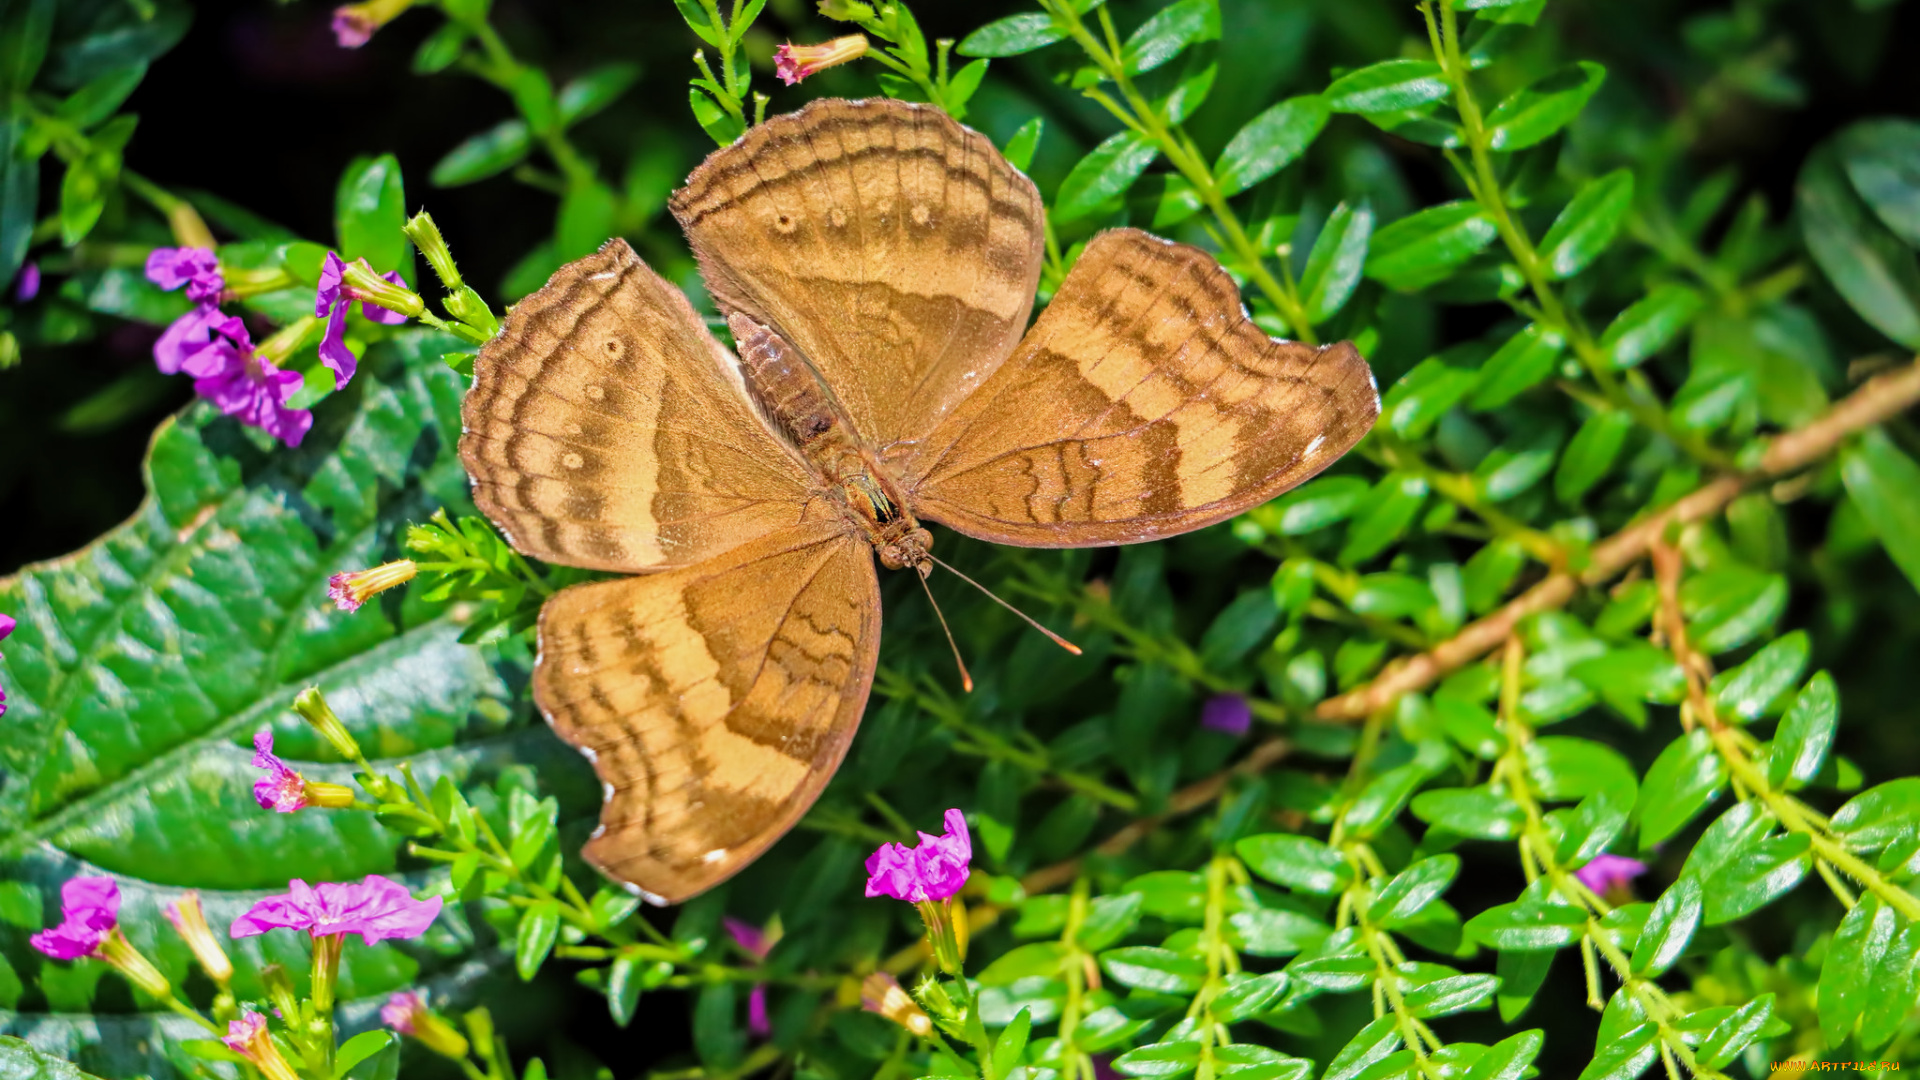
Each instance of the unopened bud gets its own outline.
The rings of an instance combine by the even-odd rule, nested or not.
[[[430,215],[422,210],[403,226],[404,233],[427,260],[448,291],[458,289],[463,283],[445,239]]]
[[[855,34],[838,38],[816,45],[781,44],[775,52],[776,74],[784,83],[791,86],[824,69],[848,63],[864,55],[868,51],[869,43],[865,35]]]
[[[882,972],[876,972],[867,976],[862,985],[861,1006],[864,1010],[875,1013],[905,1028],[917,1036],[925,1037],[932,1032],[931,1020],[904,990],[892,975]]]
[[[443,301],[446,310],[462,323],[473,328],[489,339],[499,332],[498,320],[484,300],[470,287],[463,284],[450,291]]]
[[[224,988],[232,978],[233,970],[231,962],[212,933],[207,923],[198,892],[188,891],[166,909],[165,915],[187,945],[202,968],[215,983]]]
[[[321,734],[347,760],[359,762],[362,757],[361,749],[330,707],[317,687],[308,687],[297,695],[292,706],[293,711]]]
[[[342,279],[345,293],[352,299],[370,302],[393,313],[416,319],[425,309],[422,299],[402,282],[391,280],[375,271],[361,258],[343,266]]]
[[[376,31],[411,6],[414,0],[368,0],[368,2],[347,5],[334,9],[332,23],[337,45],[343,48],[358,48],[366,44]]]
[[[261,970],[261,975],[268,997],[283,1018],[291,1022],[300,1015],[300,1006],[290,979],[284,967],[278,964],[269,964]]]
[[[170,993],[170,984],[152,963],[115,927],[101,942],[98,955],[137,988],[154,997],[163,997]]]
[[[469,1041],[447,1021],[430,1010],[419,995],[411,992],[393,994],[381,1010],[382,1020],[398,1033],[414,1038],[436,1054],[458,1061],[466,1059],[469,1049]]]
[[[252,1064],[269,1080],[299,1080],[298,1076],[279,1050],[268,1029],[265,1017],[258,1013],[248,1011],[229,1023],[228,1034],[221,1042]],[[283,1019],[292,1015],[283,1011]]]
[[[351,808],[354,804],[356,798],[352,788],[342,785],[316,781],[306,780],[304,786],[304,798],[307,806],[334,809]]]
[[[328,594],[340,611],[356,612],[370,597],[413,580],[417,572],[417,564],[409,559],[401,559],[366,570],[336,573],[329,580]]]
[[[168,222],[177,245],[181,247],[212,249],[217,246],[215,239],[209,228],[193,206],[182,198],[172,202],[167,211]]]

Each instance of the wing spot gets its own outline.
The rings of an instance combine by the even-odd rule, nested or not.
[[[608,338],[604,344],[604,350],[609,357],[616,360],[620,359],[626,354],[626,347],[624,342],[616,338]]]
[[[911,209],[910,214],[913,221],[916,225],[925,226],[930,223],[932,216],[928,208],[923,204],[915,204]]]
[[[584,466],[584,459],[582,455],[577,452],[568,452],[563,456],[562,461],[566,468],[577,470]]]
[[[798,223],[796,219],[790,215],[783,213],[775,218],[775,230],[783,235],[791,234],[796,230]]]
[[[848,216],[844,210],[837,206],[830,209],[828,215],[829,222],[835,227],[843,227],[847,224]]]

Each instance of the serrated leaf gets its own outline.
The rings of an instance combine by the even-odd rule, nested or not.
[[[1554,221],[1539,246],[1541,258],[1553,278],[1563,280],[1574,276],[1591,264],[1614,239],[1632,204],[1634,185],[1632,173],[1623,167],[1587,183]]]
[[[1240,129],[1222,152],[1212,171],[1224,195],[1230,196],[1244,191],[1277,172],[1301,156],[1325,126],[1329,113],[1326,102],[1316,94],[1285,99],[1261,112]]]

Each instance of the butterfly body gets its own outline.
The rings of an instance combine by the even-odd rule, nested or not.
[[[460,448],[478,505],[525,555],[630,575],[564,589],[543,607],[533,697],[558,734],[592,758],[607,791],[599,828],[582,853],[606,873],[656,901],[680,901],[726,880],[786,832],[814,801],[842,760],[868,699],[879,646],[880,600],[875,567],[930,569],[928,521],[989,541],[1033,547],[1095,546],[1158,540],[1223,520],[1299,484],[1333,462],[1371,427],[1379,409],[1370,371],[1349,343],[1319,347],[1272,339],[1249,320],[1233,281],[1206,252],[1122,228],[1092,238],[1039,318],[1028,326],[1045,245],[1039,193],[986,139],[927,105],[827,100],[756,126],[701,165],[671,201],[735,341],[731,350],[715,340],[685,298],[619,240],[565,268],[519,305],[477,359]]]

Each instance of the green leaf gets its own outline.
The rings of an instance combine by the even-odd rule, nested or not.
[[[448,21],[421,41],[410,66],[415,74],[426,75],[437,74],[449,68],[461,58],[470,35],[468,29],[454,21]]]
[[[1549,377],[1559,356],[1565,347],[1565,340],[1556,332],[1543,330],[1532,324],[1506,342],[1480,368],[1480,379],[1469,401],[1473,410],[1488,411],[1502,407],[1521,393]]]
[[[1418,787],[1427,777],[1427,770],[1416,762],[1387,770],[1371,779],[1348,806],[1342,818],[1343,827],[1353,835],[1364,838],[1370,837],[1394,820]]]
[[[42,1052],[24,1040],[10,1035],[0,1035],[0,1075],[12,1080],[98,1080],[91,1073],[83,1072],[68,1061]]]
[[[385,1049],[394,1041],[393,1033],[383,1029],[363,1032],[354,1036],[339,1046],[335,1054],[334,1075],[344,1077],[363,1061]]]
[[[1631,368],[1656,354],[1675,338],[1698,314],[1704,303],[1700,294],[1690,287],[1674,284],[1663,284],[1656,287],[1614,319],[1602,336],[1600,346],[1614,368]]]
[[[1451,854],[1441,854],[1416,861],[1395,876],[1378,891],[1367,913],[1368,921],[1389,927],[1412,918],[1445,891],[1457,875],[1460,865],[1459,857]]]
[[[1112,1065],[1118,1071],[1130,1076],[1158,1078],[1171,1078],[1193,1071],[1199,1062],[1201,1043],[1195,1039],[1183,1039],[1144,1046],[1128,1051],[1113,1060]]]
[[[1144,900],[1138,893],[1126,893],[1121,895],[1098,897],[1091,901],[1088,912],[1082,923],[1076,940],[1080,947],[1091,952],[1097,952],[1124,938],[1139,921]]]
[[[1632,172],[1622,167],[1587,183],[1554,221],[1539,246],[1541,258],[1553,278],[1562,280],[1573,277],[1588,266],[1612,243],[1632,204],[1634,185]]]
[[[689,104],[697,122],[718,145],[724,147],[738,139],[745,131],[745,123],[741,118],[730,113],[709,93],[697,87],[689,89]]]
[[[988,1080],[1001,1080],[1011,1074],[1026,1049],[1032,1021],[1030,1009],[1023,1007],[1000,1033],[994,1042],[987,1070]]]
[[[453,187],[475,182],[503,172],[524,161],[531,149],[531,134],[523,120],[512,119],[471,137],[456,146],[433,167],[429,180],[437,187]]]
[[[1577,942],[1588,916],[1583,909],[1564,904],[1535,901],[1525,901],[1498,906],[1481,913],[1468,921],[1463,928],[1466,934],[1485,945],[1499,950],[1528,951],[1556,949]]]
[[[1696,1060],[1707,1069],[1723,1069],[1757,1038],[1774,1016],[1775,993],[1764,993],[1741,1006],[1711,1029],[1695,1051]]]
[[[1126,40],[1119,58],[1129,74],[1139,74],[1163,65],[1195,42],[1218,40],[1221,32],[1221,21],[1218,0],[1177,0],[1151,16]]]
[[[723,1069],[737,1062],[744,1052],[746,1033],[738,1023],[735,986],[724,982],[704,985],[695,998],[693,1013],[693,1043],[700,1060],[710,1070]]]
[[[597,114],[612,104],[638,80],[641,70],[638,64],[631,62],[617,62],[598,66],[569,81],[558,94],[557,107],[560,125],[566,127]]]
[[[1040,976],[1050,977],[1059,973],[1063,961],[1067,955],[1065,946],[1056,941],[1045,941],[1019,946],[1002,954],[980,972],[978,978],[983,986],[1008,986],[1022,979]]]
[[[0,610],[20,619],[0,662],[9,711],[0,733],[0,869],[56,909],[59,883],[78,874],[114,874],[123,897],[122,924],[133,941],[178,983],[192,961],[161,913],[184,887],[200,890],[210,923],[224,928],[264,892],[284,891],[288,879],[349,881],[374,873],[402,877],[417,892],[437,876],[400,873],[404,841],[359,810],[263,815],[252,798],[251,736],[273,730],[276,751],[313,780],[347,783],[352,771],[288,707],[301,688],[317,685],[383,773],[406,763],[429,788],[447,774],[469,792],[491,784],[508,765],[531,765],[566,798],[570,819],[597,809],[601,792],[582,762],[514,702],[532,661],[525,645],[468,646],[458,640],[471,616],[397,591],[351,615],[336,611],[326,594],[331,573],[376,564],[399,549],[401,527],[441,508],[468,515],[467,476],[455,453],[465,382],[438,360],[456,342],[441,334],[407,330],[366,350],[351,393],[328,396],[300,448],[291,450],[199,403],[159,426],[144,468],[150,496],[128,522],[77,553],[0,580]],[[350,949],[338,991],[341,1000],[374,999],[416,982],[478,980],[505,956],[472,953],[452,906],[424,939]],[[102,1037],[73,1018],[121,984],[111,979],[49,995],[48,1011],[21,1019],[79,1048]],[[297,934],[271,934],[232,952],[237,995],[263,997],[259,968],[268,962],[304,970],[309,948]],[[26,979],[54,986],[60,966],[27,949],[23,936],[1,940],[8,966]],[[151,1030],[148,1016],[127,1015],[112,1054],[129,1053]],[[167,1075],[141,1057],[115,1074]]]
[[[630,1024],[635,1012],[642,988],[642,979],[636,960],[624,955],[615,959],[608,969],[606,989],[610,1016],[617,1026],[624,1028]]]
[[[1707,925],[1718,925],[1744,917],[1776,899],[1797,885],[1811,868],[1810,838],[1803,832],[1760,840],[1736,851],[1718,873],[1702,880],[1705,887],[1705,921]]]
[[[376,272],[399,271],[411,281],[412,247],[402,231],[406,218],[406,204],[400,167],[393,155],[388,154],[373,158],[357,158],[342,175],[336,195],[336,229],[341,257],[348,260],[364,257]]]
[[[1796,201],[1805,243],[1815,262],[1854,312],[1889,338],[1911,349],[1920,347],[1920,258],[1872,214],[1848,181],[1832,145],[1826,145],[1810,155],[1796,182]]]
[[[1727,565],[1691,576],[1681,584],[1680,597],[1682,610],[1688,621],[1688,635],[1695,647],[1710,655],[1728,651],[1750,642],[1769,629],[1785,607],[1788,592],[1785,578],[1777,574],[1768,574],[1738,565]]]
[[[1370,1067],[1396,1051],[1401,1046],[1401,1037],[1398,1027],[1398,1017],[1388,1014],[1374,1020],[1361,1029],[1335,1056],[1328,1066],[1321,1080],[1360,1080]]]
[[[955,72],[949,81],[945,97],[946,109],[957,119],[964,119],[966,115],[966,105],[973,97],[984,80],[990,62],[985,59],[978,59],[968,63]]]
[[[1496,840],[1508,840],[1518,836],[1524,827],[1526,816],[1524,809],[1510,797],[1485,787],[1438,789],[1422,792],[1411,801],[1411,812],[1421,820],[1465,837]]]
[[[963,56],[996,58],[1019,55],[1065,39],[1068,31],[1056,26],[1052,18],[1043,12],[1027,12],[1005,17],[981,27],[965,37],[956,48]]]
[[[1213,1014],[1222,1022],[1233,1023],[1250,1016],[1258,1015],[1279,998],[1286,988],[1287,980],[1284,972],[1276,971],[1258,975],[1242,972],[1227,976],[1226,986],[1212,1001]]]
[[[25,94],[32,85],[46,58],[59,5],[56,0],[29,0],[23,3],[11,4],[5,12],[4,22],[0,22],[0,82],[9,97]]]
[[[1529,778],[1537,788],[1539,797],[1548,801],[1578,801],[1597,793],[1608,793],[1623,803],[1631,803],[1637,789],[1637,774],[1625,758],[1611,747],[1589,740],[1563,736],[1537,737],[1526,745],[1524,754]]]
[[[1612,1039],[1604,1040],[1591,1063],[1579,1074],[1578,1080],[1631,1080],[1645,1071],[1658,1056],[1659,1028],[1654,1022],[1644,1022]]]
[[[1254,906],[1234,913],[1228,917],[1228,936],[1235,948],[1242,952],[1261,957],[1278,957],[1289,956],[1317,946],[1331,933],[1331,928],[1319,920],[1292,910]]]
[[[1557,467],[1554,478],[1554,493],[1563,504],[1576,505],[1592,487],[1607,475],[1618,458],[1634,425],[1633,416],[1623,411],[1610,410],[1594,413],[1582,425],[1569,444]]]
[[[1492,974],[1464,974],[1441,978],[1407,991],[1404,996],[1405,1007],[1412,1016],[1427,1019],[1455,1014],[1459,1012],[1486,1007],[1491,1001],[1501,981]]]
[[[1583,799],[1570,815],[1560,818],[1564,823],[1564,831],[1556,848],[1556,858],[1564,864],[1582,866],[1607,850],[1625,828],[1632,801],[1609,789],[1601,789]],[[1565,815],[1567,811],[1554,811],[1555,816]]]
[[[708,14],[699,0],[674,0],[675,7],[689,27],[700,39],[710,46],[717,48],[722,44],[724,30]]]
[[[1036,116],[1022,125],[1008,141],[1003,152],[1008,162],[1018,169],[1024,172],[1029,169],[1044,129],[1044,118]]]
[[[1265,879],[1300,891],[1322,895],[1331,895],[1342,890],[1351,879],[1351,870],[1343,857],[1325,844],[1309,837],[1281,834],[1265,834],[1243,838],[1236,845],[1236,852],[1252,872]]]
[[[1446,279],[1454,270],[1492,242],[1497,234],[1494,224],[1477,202],[1456,201],[1427,208],[1382,227],[1371,238],[1365,272],[1367,276],[1399,291],[1413,292]]]
[[[1348,73],[1329,85],[1323,96],[1329,111],[1349,113],[1387,113],[1412,109],[1448,97],[1450,89],[1437,63],[1424,60],[1394,59],[1379,62]]]
[[[1920,589],[1920,501],[1913,494],[1920,491],[1920,465],[1895,445],[1879,428],[1870,429],[1841,451],[1841,474],[1850,499],[1896,564],[1916,589]]]
[[[560,922],[560,914],[557,902],[552,900],[541,900],[523,910],[518,923],[515,940],[515,961],[516,969],[523,981],[531,981],[550,953],[557,939]]]
[[[1553,469],[1564,433],[1557,425],[1544,425],[1535,428],[1497,447],[1484,458],[1473,472],[1484,497],[1491,501],[1500,502],[1519,496],[1544,479]]]
[[[1726,782],[1726,768],[1706,730],[1696,729],[1675,740],[1662,752],[1649,769],[1641,786],[1635,812],[1639,825],[1641,848],[1647,849],[1662,842],[1686,826],[1711,800]]]
[[[1852,1032],[1863,1012],[1872,1004],[1880,989],[1874,979],[1901,926],[1898,913],[1868,893],[1847,913],[1836,930],[1821,966],[1816,1003],[1819,1025],[1828,1045],[1836,1047]]]
[[[1804,785],[1812,780],[1825,762],[1837,728],[1839,708],[1834,679],[1824,670],[1814,675],[1796,697],[1777,730],[1767,763],[1769,783],[1776,787]]]
[[[27,159],[20,143],[29,130],[27,120],[0,117],[0,288],[8,287],[25,260],[35,226],[39,191],[38,181],[40,164],[38,157]]]
[[[1877,849],[1920,829],[1920,777],[1906,777],[1878,785],[1851,799],[1834,814],[1831,820],[1833,831],[1856,849]]]
[[[137,62],[109,71],[87,83],[61,103],[54,114],[66,122],[83,129],[89,128],[113,115],[144,79],[149,65],[143,61]]]
[[[1384,551],[1396,542],[1412,524],[1428,492],[1428,485],[1423,477],[1395,472],[1388,474],[1377,483],[1357,510],[1346,540],[1337,557],[1339,562],[1349,566],[1365,562]]]
[[[1385,618],[1405,618],[1434,605],[1436,601],[1433,591],[1425,580],[1394,572],[1362,575],[1349,602],[1350,609],[1359,614],[1379,616]]]
[[[1224,195],[1230,196],[1246,190],[1298,159],[1324,128],[1329,114],[1325,101],[1315,94],[1285,99],[1261,112],[1237,132],[1222,152],[1212,171]]]
[[[1878,118],[1853,123],[1835,139],[1836,151],[1854,189],[1884,225],[1912,247],[1920,248],[1920,125],[1906,119]]]
[[[117,155],[98,156],[89,155],[69,164],[64,173],[61,188],[59,214],[61,243],[69,247],[76,245],[89,233],[104,211],[107,198],[118,175],[120,163]]]
[[[1061,183],[1052,211],[1059,220],[1066,221],[1086,216],[1099,210],[1110,200],[1124,194],[1158,156],[1158,147],[1137,133],[1129,130],[1111,136],[1080,160]]]
[[[1797,684],[1809,660],[1810,641],[1805,631],[1794,631],[1769,643],[1738,667],[1720,673],[1712,680],[1710,688],[1722,710],[1742,720],[1753,720],[1771,711],[1769,707]]]
[[[1606,71],[1602,65],[1587,60],[1563,68],[1516,92],[1496,106],[1486,117],[1491,149],[1507,151],[1519,150],[1542,142],[1573,121],[1605,79]]]
[[[1315,240],[1301,277],[1300,288],[1309,320],[1316,323],[1328,320],[1345,305],[1360,281],[1373,227],[1373,215],[1369,204],[1363,201],[1355,208],[1343,202],[1336,206]]]
[[[1270,532],[1286,536],[1304,535],[1345,520],[1358,508],[1371,486],[1365,479],[1352,476],[1323,477],[1315,479],[1256,511],[1257,520]]]
[[[1474,389],[1481,377],[1477,370],[1451,367],[1436,357],[1424,360],[1389,388],[1381,404],[1382,416],[1394,433],[1410,439],[1422,438],[1453,408]]]
[[[1484,614],[1498,605],[1527,561],[1525,550],[1512,538],[1499,538],[1485,545],[1470,558],[1463,568],[1463,582],[1469,609],[1477,614]]]
[[[1199,990],[1205,981],[1207,969],[1205,961],[1163,948],[1143,946],[1115,948],[1099,954],[1099,962],[1110,977],[1123,985],[1167,994],[1191,994]]]
[[[1636,975],[1652,978],[1662,974],[1678,961],[1701,921],[1703,904],[1701,882],[1696,878],[1683,876],[1662,894],[1647,919],[1632,953],[1632,968]]]
[[[1495,1000],[1502,1021],[1511,1024],[1527,1011],[1543,983],[1552,966],[1556,953],[1552,951],[1509,950],[1497,952],[1496,973],[1502,982]]]
[[[1539,1028],[1516,1034],[1488,1048],[1472,1066],[1461,1076],[1460,1080],[1520,1080],[1529,1074],[1531,1063],[1544,1044],[1544,1034]]]

